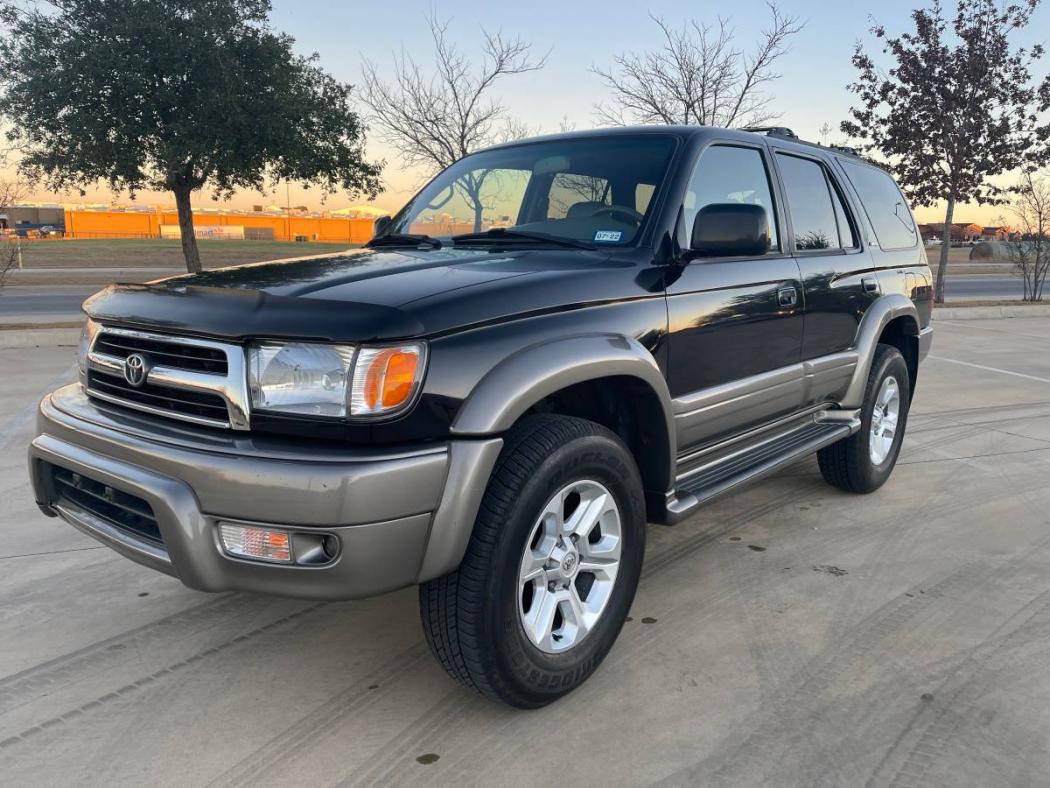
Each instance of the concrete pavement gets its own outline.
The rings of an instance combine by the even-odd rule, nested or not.
[[[419,628],[412,589],[361,602],[321,605],[238,594],[206,596],[129,562],[36,510],[25,478],[24,453],[36,396],[72,376],[72,348],[0,349],[0,494],[0,783],[11,785],[359,785],[417,783],[500,785],[596,784],[1027,785],[1044,783],[1050,768],[1050,334],[1050,319],[938,321],[932,360],[924,365],[901,462],[888,485],[872,496],[854,497],[826,486],[811,459],[713,504],[677,528],[652,527],[643,578],[628,624],[603,666],[580,691],[547,709],[525,713],[498,707],[455,686],[429,657]]]

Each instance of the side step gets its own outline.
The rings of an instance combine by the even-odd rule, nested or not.
[[[739,486],[770,474],[783,467],[856,432],[860,425],[858,421],[841,420],[810,423],[776,439],[752,448],[744,449],[692,470],[678,478],[673,496],[667,501],[665,524],[672,525],[687,517],[702,504]]]

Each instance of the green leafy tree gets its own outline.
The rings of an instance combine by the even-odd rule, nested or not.
[[[1029,25],[1039,0],[1004,5],[995,0],[958,0],[954,16],[949,17],[939,1],[911,12],[914,30],[891,37],[881,25],[870,29],[890,67],[884,72],[859,43],[851,60],[860,73],[850,88],[861,100],[850,112],[852,119],[842,123],[841,129],[887,160],[908,196],[918,205],[928,206],[943,200],[946,204],[943,236],[934,299],[942,303],[954,211],[958,203],[1000,204],[1007,192],[990,181],[992,177],[1045,161],[1050,128],[1043,119],[1050,104],[1050,76],[1036,83],[1029,70],[1044,54],[1043,46],[1017,47],[1011,37]]]
[[[10,138],[23,150],[22,171],[58,191],[105,181],[114,191],[163,190],[174,193],[187,269],[195,273],[201,266],[193,228],[190,197],[199,190],[210,187],[217,197],[228,197],[236,188],[261,189],[282,179],[331,191],[374,196],[379,190],[379,165],[364,160],[364,127],[351,107],[351,88],[323,71],[316,57],[294,54],[292,37],[269,28],[269,0],[57,0],[49,3],[35,2],[4,15],[13,21],[0,43],[0,112],[11,124]]]

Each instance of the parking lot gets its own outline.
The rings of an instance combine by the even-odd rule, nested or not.
[[[986,785],[1046,783],[1050,762],[1050,318],[938,322],[932,357],[922,370],[901,462],[887,487],[868,497],[849,496],[823,484],[813,458],[713,504],[677,528],[652,527],[643,579],[628,624],[604,665],[582,689],[547,709],[526,713],[501,707],[459,689],[431,659],[418,624],[414,588],[359,603],[319,604],[238,594],[205,595],[126,560],[35,509],[24,466],[35,402],[44,391],[72,378],[72,346],[0,349],[0,782],[6,785],[235,785],[456,783],[525,785],[604,784]]]

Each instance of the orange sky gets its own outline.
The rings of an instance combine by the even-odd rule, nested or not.
[[[374,202],[379,207],[394,212],[408,200],[424,180],[424,173],[401,168],[395,154],[376,144],[370,152],[372,158],[385,158],[387,163],[383,176],[385,190]],[[194,207],[224,207],[247,210],[258,204],[284,206],[286,202],[286,191],[283,184],[271,192],[239,191],[230,201],[216,202],[207,191],[197,193],[194,198]],[[305,205],[312,210],[332,210],[365,201],[361,199],[349,200],[345,194],[338,193],[324,198],[318,190],[303,189],[297,184],[289,184],[288,195],[292,206]],[[64,194],[38,190],[31,195],[30,201],[85,203],[110,203],[127,204],[131,202],[127,194],[115,195],[106,188],[88,189],[86,195],[82,196],[75,192]],[[984,206],[962,204],[956,207],[954,222],[959,223],[974,223],[982,225],[1010,224],[1009,206]],[[169,193],[139,192],[133,203],[139,205],[174,206],[174,199]],[[919,223],[943,223],[945,206],[939,204],[930,208],[917,207],[914,211]],[[1010,179],[997,179],[1007,184]]]
[[[593,126],[595,104],[608,99],[608,91],[592,68],[609,66],[617,53],[662,47],[659,30],[648,15],[662,16],[676,25],[711,10],[688,0],[650,0],[645,4],[600,0],[534,0],[526,4],[471,4],[454,12],[429,0],[389,0],[383,4],[332,3],[321,0],[273,0],[273,26],[292,35],[301,54],[317,53],[323,66],[340,80],[360,84],[362,59],[389,69],[397,51],[414,53],[424,68],[430,68],[432,43],[425,17],[437,7],[454,21],[449,34],[467,57],[479,57],[482,39],[479,28],[519,34],[549,56],[542,71],[514,76],[498,83],[498,96],[512,115],[545,132],[556,131],[564,118],[581,130]],[[823,123],[836,130],[856,99],[846,86],[857,75],[850,61],[858,39],[872,46],[870,28],[875,19],[893,32],[909,29],[916,0],[880,0],[878,4],[818,3],[813,0],[780,0],[782,10],[806,20],[805,28],[775,68],[783,76],[770,87],[778,123],[793,129],[804,139],[820,140]],[[397,210],[420,185],[423,173],[403,171],[395,152],[385,149],[372,133],[368,147],[369,159],[386,159],[385,191],[375,203],[386,210]],[[769,20],[765,0],[735,0],[730,11],[740,47],[746,48]],[[336,209],[361,201],[341,194],[332,195],[322,207],[321,194],[290,187],[291,205]],[[1000,225],[1006,206],[958,206],[955,221]],[[1050,25],[1050,5],[1038,7],[1029,28],[1019,33],[1018,43],[1027,46],[1039,43]],[[287,204],[283,184],[270,194],[239,192],[227,205],[246,209],[258,204]],[[37,200],[108,203],[115,197],[104,189],[92,189],[85,196],[36,193]],[[915,210],[919,222],[943,221],[943,206]],[[137,203],[173,205],[170,195],[141,193]],[[200,208],[217,205],[203,192],[194,201]],[[1033,71],[1037,77],[1045,72],[1045,62]],[[835,131],[828,142],[844,142]],[[117,195],[118,202],[127,202],[127,195]]]

